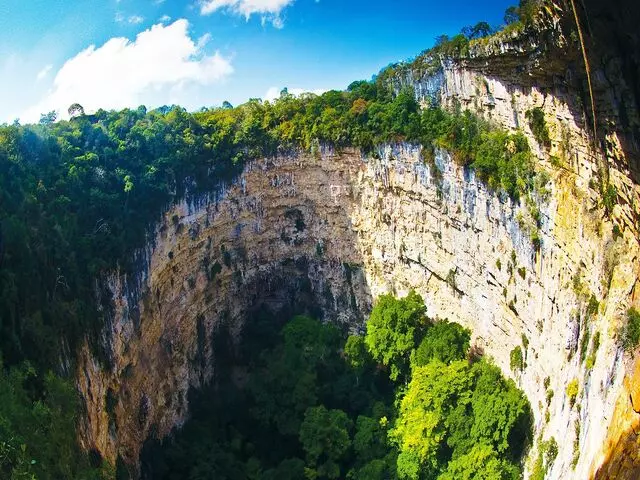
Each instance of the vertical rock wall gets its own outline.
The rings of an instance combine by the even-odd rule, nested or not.
[[[430,316],[455,320],[473,329],[476,343],[526,391],[535,413],[536,433],[558,441],[560,451],[549,478],[585,478],[603,457],[602,446],[625,385],[625,361],[614,336],[634,291],[638,276],[638,243],[630,229],[614,240],[611,222],[601,220],[602,212],[591,207],[575,184],[561,176],[553,186],[551,199],[543,205],[542,249],[536,251],[518,220],[522,207],[486,189],[469,171],[455,165],[446,152],[438,152],[435,165],[425,165],[418,148],[404,146],[380,150],[380,160],[364,159],[356,152],[259,161],[249,165],[236,184],[217,198],[206,199],[195,205],[180,204],[168,212],[147,255],[147,273],[140,274],[137,306],[125,279],[114,275],[107,285],[114,299],[113,321],[104,335],[114,365],[104,368],[86,349],[77,375],[89,412],[83,434],[84,444],[113,460],[119,455],[134,466],[143,441],[150,436],[163,437],[188,416],[187,390],[209,380],[215,372],[215,352],[211,346],[222,324],[239,340],[246,315],[260,303],[276,310],[296,298],[320,305],[323,319],[359,328],[374,298],[385,291],[403,294],[413,287],[424,296]],[[587,325],[591,333],[600,332],[601,342],[593,368],[587,369],[578,347]],[[527,363],[522,371],[511,371],[510,351],[522,347]],[[579,381],[578,407],[570,405],[564,390],[573,378]],[[598,312],[586,323],[586,319],[587,291],[601,300]],[[573,469],[574,443],[581,456]]]
[[[363,158],[356,152],[260,160],[249,165],[233,185],[207,197],[177,205],[166,213],[149,246],[139,254],[141,268],[134,278],[113,273],[101,289],[109,320],[102,342],[107,354],[101,362],[85,347],[78,369],[78,384],[84,396],[87,412],[81,434],[85,448],[94,448],[112,462],[119,456],[135,470],[141,445],[148,436],[163,437],[188,417],[188,390],[212,379],[216,368],[215,340],[225,328],[238,343],[247,316],[258,307],[304,309],[316,304],[323,319],[360,329],[375,297],[384,292],[402,294],[413,288],[424,296],[430,316],[458,321],[473,329],[475,342],[527,393],[535,413],[536,439],[556,439],[560,451],[546,478],[562,479],[611,478],[633,479],[638,474],[639,363],[619,349],[616,336],[629,306],[638,305],[640,190],[638,183],[637,111],[629,99],[630,87],[623,72],[625,63],[614,57],[594,69],[599,135],[594,139],[579,58],[569,51],[563,58],[548,55],[550,45],[558,51],[570,45],[552,16],[546,37],[501,39],[474,46],[469,60],[445,63],[442,69],[428,74],[411,73],[397,85],[413,84],[420,99],[452,108],[468,108],[504,128],[524,130],[540,164],[552,177],[550,199],[539,205],[542,215],[541,248],[536,251],[521,220],[527,209],[487,190],[470,172],[454,164],[446,152],[439,151],[434,165],[426,165],[416,148],[407,145],[380,150],[377,160]],[[550,132],[550,145],[538,145],[527,120],[527,111],[540,107]],[[619,197],[611,216],[605,218],[600,191],[604,183],[615,186]],[[527,360],[522,371],[511,370],[510,352],[521,347]],[[598,332],[601,343],[589,365],[581,350],[591,353],[592,339]],[[574,380],[579,388],[574,406],[565,391]],[[598,303],[596,310],[587,308],[592,296]]]

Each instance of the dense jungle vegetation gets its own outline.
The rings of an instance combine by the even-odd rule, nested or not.
[[[211,191],[240,172],[245,162],[258,157],[306,152],[318,155],[323,148],[357,148],[374,157],[380,144],[407,142],[423,146],[424,159],[434,168],[435,149],[448,149],[458,163],[475,170],[488,186],[517,201],[538,185],[529,145],[522,134],[501,131],[466,111],[447,112],[437,107],[421,108],[410,89],[394,90],[387,80],[396,67],[391,67],[372,80],[355,82],[345,90],[295,97],[285,91],[272,103],[255,99],[235,108],[228,104],[192,114],[176,106],[147,111],[144,107],[86,115],[77,104],[70,108],[71,120],[56,122],[55,113],[44,114],[38,125],[0,125],[0,477],[15,479],[113,478],[113,467],[78,451],[74,429],[80,403],[73,385],[74,352],[83,338],[95,339],[104,322],[95,300],[96,279],[109,270],[134,271],[132,251],[143,246],[149,229],[167,206],[179,199]],[[486,382],[500,378],[496,369],[484,361],[466,361],[466,352],[434,353],[426,343],[430,332],[455,329],[438,325],[413,332],[400,350],[381,350],[362,339],[349,339],[344,349],[348,363],[340,356],[342,339],[336,331],[299,318],[284,329],[280,342],[266,347],[263,357],[251,360],[259,370],[269,361],[303,371],[315,396],[286,407],[294,409],[289,427],[278,425],[276,417],[288,411],[266,405],[270,393],[253,380],[246,392],[233,391],[239,405],[251,405],[252,434],[240,420],[237,435],[216,426],[225,462],[250,463],[262,470],[303,468],[321,477],[352,472],[353,478],[371,478],[367,472],[392,472],[396,462],[411,479],[423,470],[452,479],[473,460],[515,473],[519,449],[509,436],[518,423],[502,423],[503,430],[488,433],[491,426],[479,424],[474,431],[459,430],[474,425],[474,399],[487,393]],[[310,357],[288,341],[287,332],[296,327],[315,330],[327,340],[326,356]],[[421,407],[422,396],[411,395],[435,383],[433,361],[440,361],[438,368],[456,378],[455,391],[440,393]],[[489,33],[480,23],[463,38],[440,38],[433,54],[446,55],[461,53],[468,39]],[[443,420],[424,440],[401,420],[417,414],[432,416]],[[317,429],[325,420],[345,438],[342,447],[312,442],[329,434]],[[285,442],[282,451],[270,456],[260,449],[269,431]],[[166,450],[175,456],[193,433],[186,428]],[[359,403],[349,404],[343,382],[355,381]],[[506,398],[520,398],[511,385],[501,380]],[[329,370],[339,384],[324,385],[320,381]],[[241,452],[227,448],[229,439],[240,439]],[[203,403],[204,417],[214,422],[208,412],[220,407]],[[376,365],[385,365],[394,380],[389,380]],[[247,454],[247,443],[255,443],[256,454]],[[220,421],[241,413],[230,409]],[[472,449],[467,439],[484,439]],[[508,21],[520,22],[517,8]],[[283,375],[275,369],[268,375]]]
[[[437,479],[442,480],[475,479],[514,480],[521,477],[520,459],[530,434],[532,417],[528,401],[511,380],[504,380],[498,368],[469,348],[470,332],[455,323],[427,319],[423,299],[413,292],[403,299],[383,295],[374,307],[364,335],[346,337],[337,329],[301,315],[285,324],[279,335],[273,333],[275,320],[255,321],[249,335],[263,346],[244,350],[244,359],[230,359],[227,366],[220,351],[215,355],[226,366],[210,390],[194,394],[191,421],[163,443],[148,442],[142,455],[143,479],[354,479]],[[229,378],[234,367],[244,367],[249,372],[242,389]],[[124,468],[119,469],[121,478],[127,478]]]

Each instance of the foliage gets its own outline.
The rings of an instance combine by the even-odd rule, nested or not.
[[[307,409],[299,434],[301,443],[311,464],[314,465],[318,476],[333,479],[340,478],[339,461],[347,452],[351,446],[350,430],[352,429],[352,423],[344,411],[338,410],[329,410],[323,405]]]
[[[416,366],[423,366],[435,360],[448,364],[456,360],[461,360],[465,358],[469,349],[471,334],[470,330],[464,328],[458,324],[444,320],[435,323],[429,327],[423,339],[416,350],[412,360]]]
[[[509,459],[519,457],[531,426],[531,413],[527,401],[511,381],[505,381],[497,368],[484,361],[471,365],[465,361],[456,361],[446,365],[437,360],[427,365],[413,368],[411,381],[400,403],[397,421],[391,435],[399,447],[398,471],[401,478],[422,478],[418,472],[424,472],[428,478],[449,471],[449,475],[467,468],[480,457]],[[495,462],[487,462],[483,469],[495,469]],[[481,469],[478,478],[486,478],[490,473]],[[483,445],[483,452],[473,451],[474,446]],[[517,473],[517,467],[510,465],[507,471]],[[450,459],[459,459],[453,465]]]
[[[566,392],[571,408],[574,405],[579,392],[579,387],[578,380],[574,378],[574,379],[570,381],[566,388]]]
[[[260,347],[261,332],[251,343],[262,353],[254,353],[248,361],[247,388],[238,388],[231,379],[218,379],[217,383],[190,399],[192,418],[181,430],[162,444],[148,442],[142,456],[143,474],[149,478],[233,479],[238,478],[289,479],[314,478],[364,480],[451,478],[519,478],[521,471],[518,465],[531,430],[531,414],[528,402],[512,381],[503,379],[498,368],[483,360],[471,364],[466,358],[471,333],[458,325],[443,321],[428,325],[422,345],[429,345],[420,357],[414,343],[410,350],[411,358],[421,357],[427,364],[413,363],[407,374],[408,385],[405,389],[391,382],[385,372],[379,369],[366,338],[355,336],[344,337],[335,328],[299,315],[286,324],[275,342],[268,340]],[[402,300],[387,296],[376,305],[368,322],[376,318],[403,320],[383,322],[385,331],[393,337],[392,324],[405,333],[408,325],[421,325],[425,320],[422,299],[413,292]],[[451,342],[452,352],[445,351],[446,342]]]
[[[390,295],[382,295],[378,300],[371,313],[367,326],[365,342],[374,360],[390,368],[390,376],[391,380],[397,380],[400,375],[406,373],[411,352],[420,341],[427,326],[426,311],[422,297],[412,290],[404,299],[397,299]]]
[[[604,209],[607,216],[611,216],[611,215],[616,204],[617,204],[618,194],[617,188],[613,185],[609,183],[602,187],[601,195],[601,199],[600,201],[601,205]]]
[[[510,366],[511,370],[515,373],[520,372],[524,369],[524,361],[522,349],[520,346],[516,346],[510,353]]]
[[[491,26],[486,22],[482,21],[473,26],[467,26],[462,29],[462,33],[466,38],[470,40],[475,39],[486,37],[492,34],[493,30]]]
[[[80,452],[76,446],[75,425],[77,402],[76,392],[71,382],[64,381],[52,374],[38,375],[33,367],[27,363],[7,370],[0,368],[0,477],[16,479],[73,479],[78,478],[97,479],[102,478],[100,470],[91,469],[87,456]]]
[[[451,461],[448,466],[446,471],[438,477],[438,480],[457,480],[461,479],[476,480],[482,480],[486,479],[497,480],[517,480],[522,477],[518,466],[506,459],[500,457],[494,449],[489,444],[478,444],[473,446],[469,452]]]
[[[296,97],[285,91],[272,103],[255,99],[234,108],[227,102],[221,107],[190,113],[176,106],[147,111],[146,107],[86,114],[80,104],[69,107],[70,121],[56,121],[55,111],[43,115],[39,125],[0,125],[0,349],[8,370],[29,359],[39,379],[60,363],[60,351],[75,352],[81,341],[88,336],[95,353],[109,369],[108,358],[97,341],[108,309],[96,303],[95,281],[114,269],[129,274],[140,270],[133,253],[147,242],[147,235],[162,217],[163,209],[180,200],[213,191],[237,176],[246,160],[302,151],[317,152],[329,145],[337,149],[354,147],[373,155],[380,144],[407,142],[422,145],[427,153],[446,147],[458,162],[474,169],[489,186],[516,199],[533,187],[535,174],[528,145],[522,134],[501,132],[467,111],[449,113],[437,108],[421,108],[411,89],[395,88],[388,81],[397,74],[392,68],[371,81],[353,82],[346,91],[331,91],[319,96],[310,94]],[[277,351],[269,351],[273,364],[263,377],[283,386],[281,394],[264,384],[251,407],[263,423],[285,435],[296,435],[307,408],[315,406],[324,393],[318,386],[323,375],[338,367],[335,353],[340,336],[326,333],[328,344],[303,353],[294,341],[284,341]],[[352,340],[344,352],[351,362],[349,378],[358,383],[371,375],[372,358],[389,368],[392,379],[408,376],[411,355],[427,331],[423,310],[375,317],[364,340]],[[440,57],[467,55],[470,40],[462,34],[449,39],[442,37],[431,53],[416,60],[422,69],[437,68]],[[206,273],[212,278],[231,263],[231,253],[225,250]],[[446,361],[459,358],[465,343],[457,331],[457,350],[445,358],[440,347],[424,344],[423,351],[440,348],[439,356]],[[24,398],[25,408],[49,394],[42,381],[39,390]],[[379,471],[389,460],[377,459],[356,468],[364,472]],[[470,38],[487,34],[487,25],[480,23],[468,31]],[[217,457],[211,462],[227,465],[228,458]],[[289,365],[298,364],[297,375],[290,375]],[[161,228],[181,228],[177,216],[173,224]],[[300,460],[292,453],[289,466]]]
[[[593,337],[591,349],[591,352],[587,358],[586,362],[586,366],[587,370],[591,370],[595,364],[596,359],[596,355],[600,345],[600,332],[596,331]]]
[[[536,107],[527,111],[525,115],[528,121],[531,130],[535,138],[540,145],[547,147],[549,147],[551,143],[548,129],[544,115],[544,111],[539,107]]]
[[[596,297],[592,294],[589,300],[586,311],[586,316],[591,317],[597,314],[599,307],[599,303]]]
[[[381,420],[391,409],[393,390],[386,376],[378,372],[367,355],[367,364],[354,369],[341,353],[345,348],[345,338],[336,328],[303,316],[296,316],[284,325],[275,341],[265,338],[261,330],[247,331],[244,336],[257,336],[249,339],[255,351],[249,357],[235,358],[231,349],[229,363],[247,369],[246,387],[240,389],[231,377],[218,378],[217,382],[190,399],[192,418],[176,435],[161,444],[148,442],[142,456],[144,474],[149,478],[210,478],[225,479],[248,478],[282,479],[319,478],[367,478],[365,473],[377,470],[386,478],[391,466],[395,466],[395,449],[386,442],[386,428]],[[278,318],[266,318],[265,328],[281,323]]]
[[[546,441],[538,440],[538,454],[534,463],[530,479],[533,480],[545,480],[547,472],[554,462],[558,453],[557,443],[554,437],[552,437]]]
[[[506,9],[504,16],[504,21],[507,26],[520,25],[530,25],[539,9],[542,2],[539,0],[520,0],[519,5],[517,6],[511,6]]]
[[[621,342],[624,349],[629,352],[637,348],[640,343],[640,312],[635,308],[630,308],[627,313],[626,323],[621,331]]]

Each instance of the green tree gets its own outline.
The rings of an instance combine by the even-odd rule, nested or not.
[[[424,337],[414,354],[413,361],[417,366],[423,366],[434,360],[448,364],[456,360],[461,360],[466,358],[470,344],[471,332],[458,324],[444,320],[437,322],[430,327]]]
[[[413,369],[411,381],[404,396],[401,401],[397,420],[391,434],[400,451],[399,464],[408,462],[419,463],[419,469],[435,473],[442,467],[438,454],[447,437],[448,432],[447,419],[450,411],[457,405],[470,404],[473,380],[468,363],[464,361],[457,361],[448,365],[436,361]]]
[[[412,290],[404,299],[397,299],[390,295],[381,296],[374,307],[368,321],[365,342],[370,353],[376,361],[390,368],[390,378],[395,381],[401,374],[406,373],[411,352],[422,337],[427,325],[426,310],[422,297]]]
[[[438,476],[438,480],[517,480],[522,477],[519,468],[508,460],[501,458],[491,445],[480,443],[473,446],[469,452],[454,459],[449,463],[445,472]]]
[[[306,453],[309,463],[317,472],[319,477],[334,479],[340,477],[340,471],[339,460],[347,453],[351,446],[350,432],[352,424],[346,413],[340,410],[329,410],[322,405],[308,409],[300,429],[300,441]]]

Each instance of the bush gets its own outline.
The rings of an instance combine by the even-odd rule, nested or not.
[[[599,303],[595,295],[591,295],[587,306],[587,310],[586,312],[588,317],[592,317],[593,315],[597,314],[599,307]]]
[[[520,371],[524,370],[524,361],[522,349],[519,345],[510,352],[510,368],[514,373]]]
[[[602,196],[601,201],[601,205],[605,210],[607,217],[611,215],[616,204],[618,195],[617,188],[611,184],[607,184],[602,190],[601,194]]]
[[[544,113],[542,109],[538,107],[527,111],[525,115],[528,121],[529,126],[535,138],[539,144],[549,148],[551,142],[550,140],[549,131],[544,117]]]
[[[578,381],[575,377],[567,386],[566,393],[569,400],[570,406],[573,407],[574,405],[579,392],[579,388]]]
[[[636,349],[640,343],[640,312],[635,308],[630,308],[627,313],[627,321],[621,332],[621,339],[623,348],[628,352]]]

